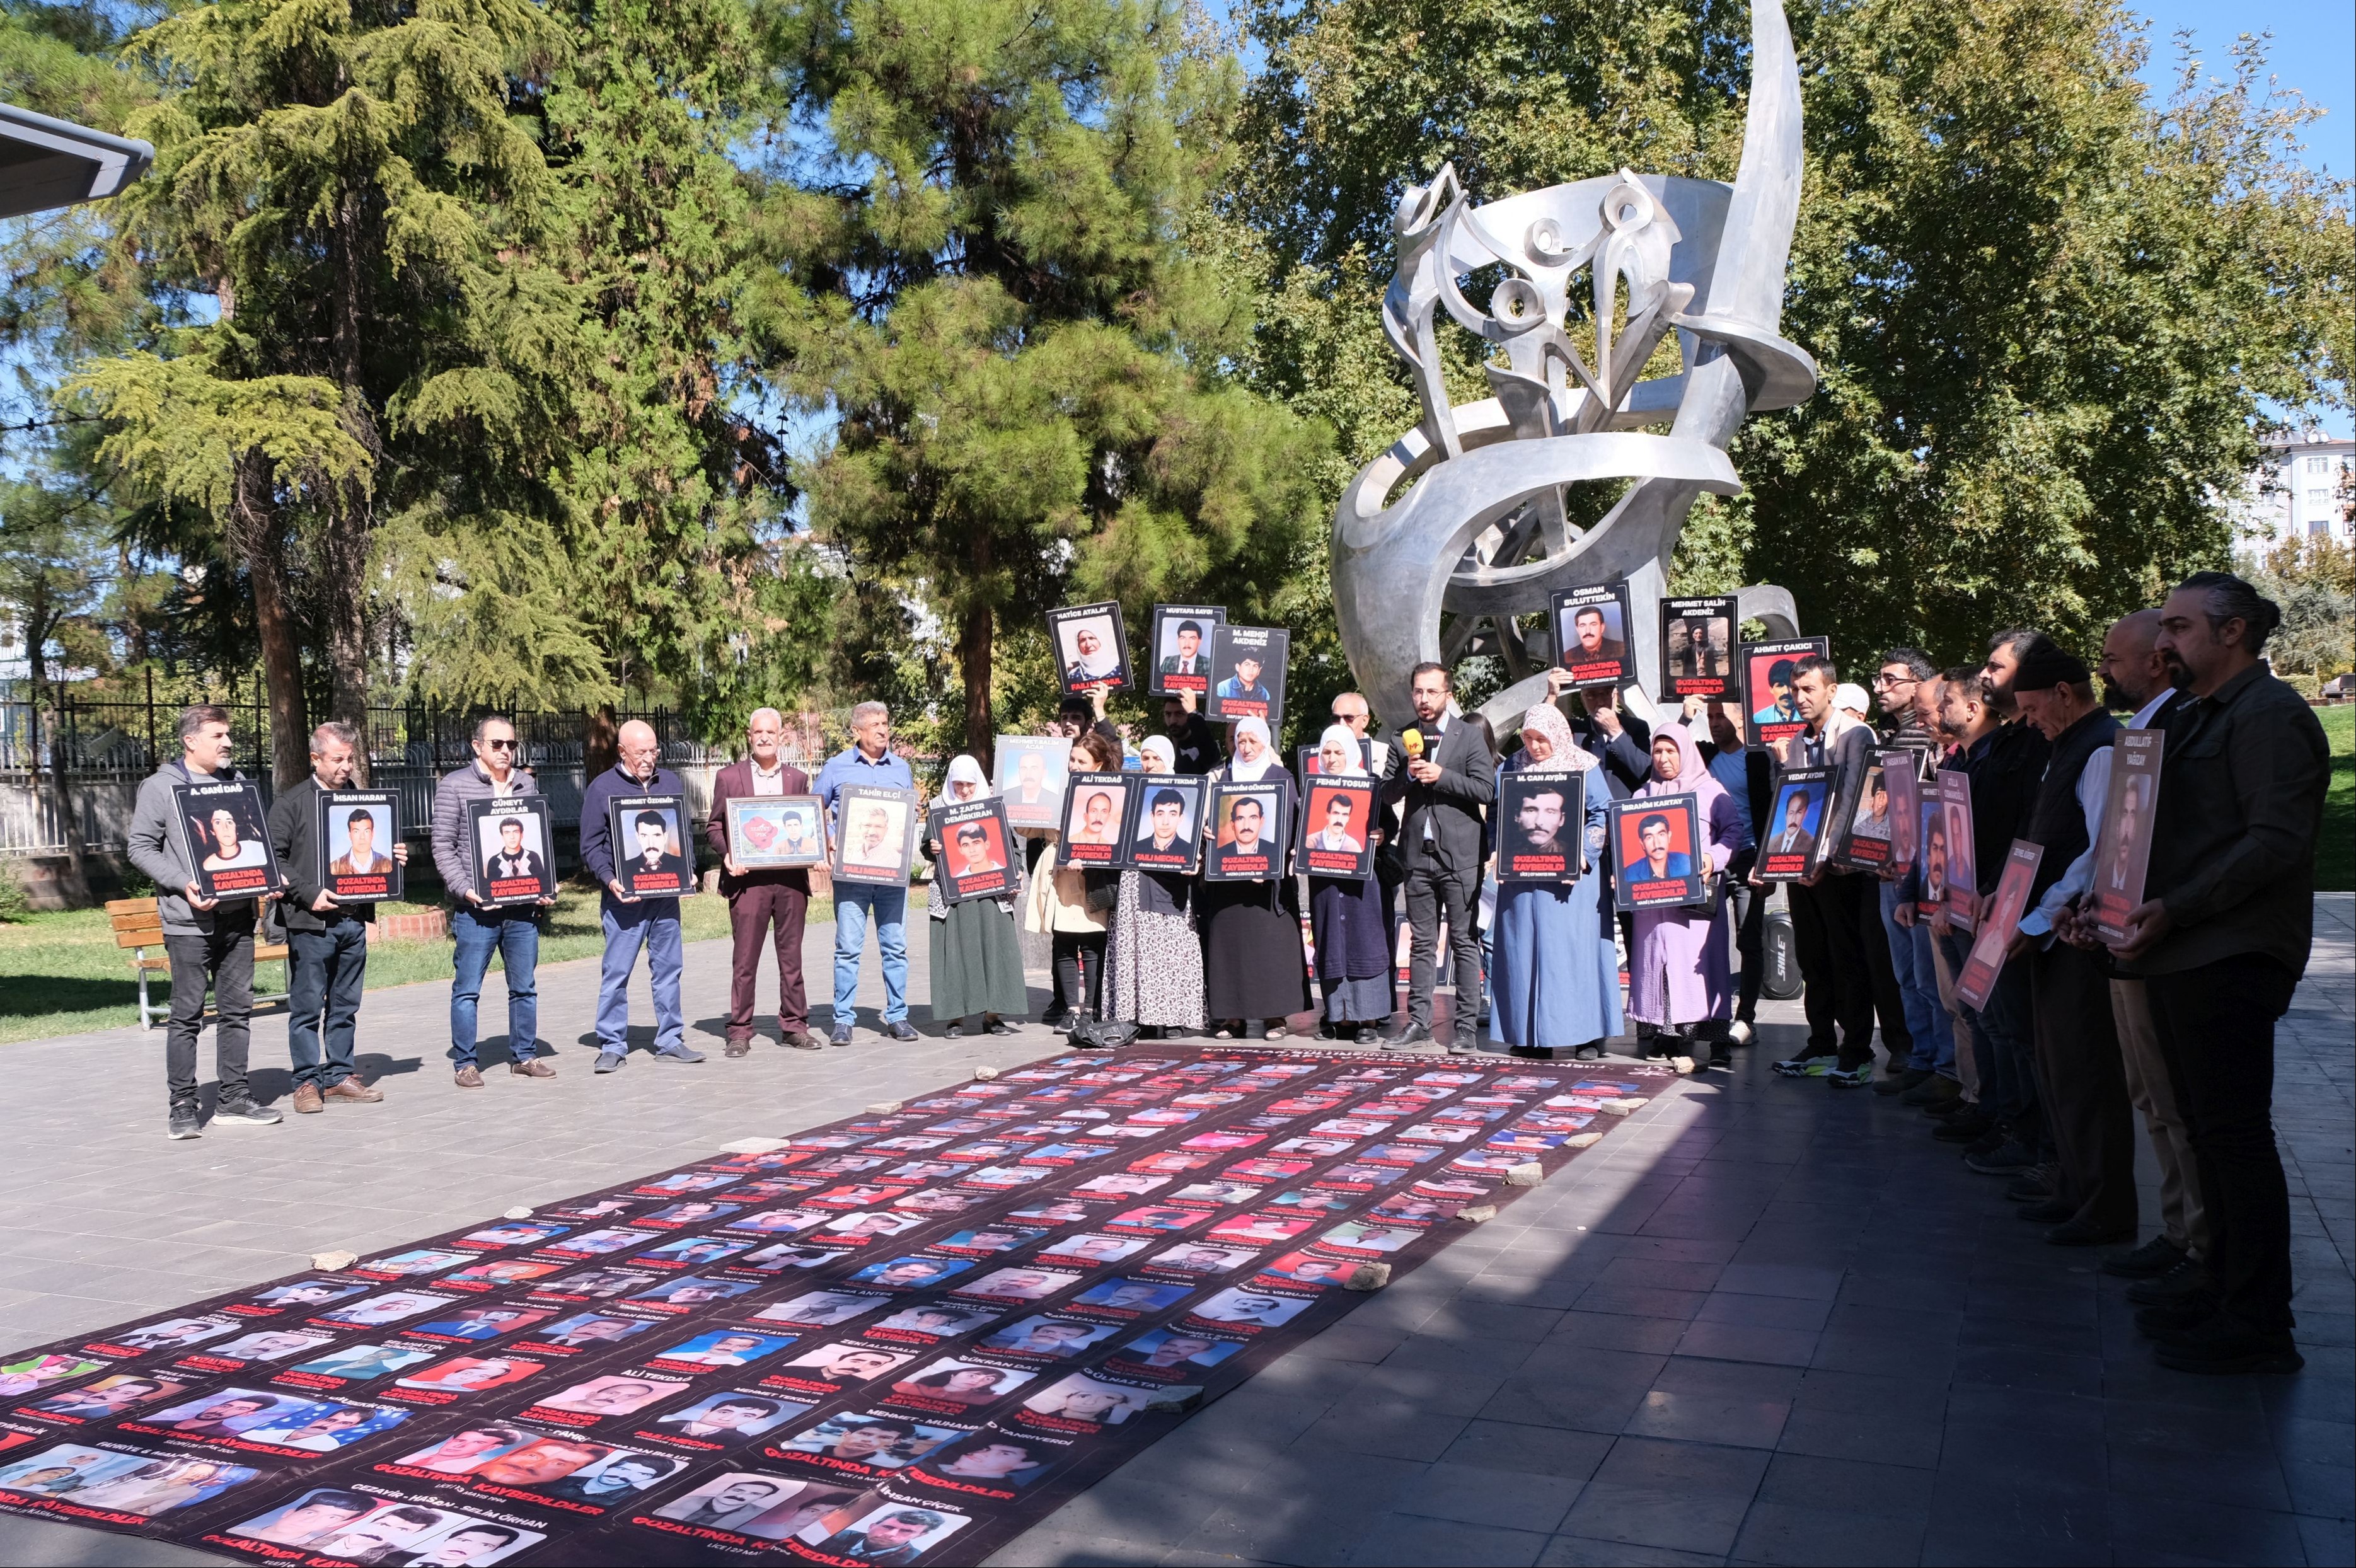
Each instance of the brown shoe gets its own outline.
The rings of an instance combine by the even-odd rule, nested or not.
[[[384,1100],[383,1093],[365,1083],[355,1077],[347,1077],[327,1088],[324,1093],[324,1099],[331,1101],[374,1104]]]
[[[787,1030],[784,1034],[781,1040],[785,1046],[798,1050],[817,1051],[824,1049],[824,1044],[816,1035],[805,1029]]]
[[[484,1080],[477,1066],[470,1063],[455,1070],[455,1086],[465,1089],[483,1087]]]
[[[728,1058],[741,1058],[750,1054],[751,1041],[746,1038],[733,1037],[726,1040],[723,1048],[723,1055]]]
[[[292,1101],[292,1109],[297,1114],[319,1114],[325,1110],[321,1091],[314,1084],[305,1082],[295,1088]]]
[[[536,1058],[530,1058],[510,1062],[510,1074],[541,1078],[552,1078],[557,1075],[556,1070]]]

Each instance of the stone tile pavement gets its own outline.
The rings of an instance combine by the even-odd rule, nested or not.
[[[1797,1039],[1797,1008],[1778,1006],[1734,1075],[1687,1082],[1547,1183],[1159,1443],[996,1556],[998,1563],[2350,1563],[2356,1463],[2356,899],[2321,899],[2316,958],[2282,1032],[2276,1109],[2295,1196],[2304,1376],[2209,1381],[2157,1370],[2135,1335],[2122,1289],[2083,1253],[2049,1248],[1893,1102],[1765,1072]],[[13,1093],[0,1113],[0,1349],[34,1343],[293,1271],[315,1249],[368,1250],[691,1159],[730,1137],[775,1135],[1055,1048],[1048,1031],[835,1051],[717,1055],[727,956],[712,943],[689,949],[691,1040],[714,1052],[699,1067],[634,1059],[619,1076],[589,1075],[593,965],[544,968],[542,1030],[562,1076],[453,1091],[442,1060],[446,990],[427,985],[369,997],[361,1054],[389,1101],[174,1146],[162,1137],[161,1037],[126,1029],[6,1047]],[[0,1559],[24,1563],[210,1562],[183,1549],[31,1521],[0,1520]],[[256,1027],[254,1061],[284,1063],[283,1021]],[[830,933],[815,931],[808,968],[824,976]],[[921,947],[912,997],[926,1026]],[[284,1094],[283,1067],[256,1083]]]

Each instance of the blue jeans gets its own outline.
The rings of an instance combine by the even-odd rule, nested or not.
[[[1899,903],[1896,883],[1881,882],[1879,890],[1879,906],[1912,1049],[1911,1066],[1953,1079],[1957,1076],[1952,1029],[1940,1001],[1930,932],[1926,923],[1908,927],[1897,923],[1893,914]]]
[[[601,922],[605,941],[595,1025],[601,1054],[622,1055],[627,1052],[628,1000],[627,987],[641,945],[647,949],[657,1027],[655,1051],[664,1052],[684,1050],[684,1028],[680,992],[684,954],[677,898],[650,899],[633,903],[618,901],[608,892],[601,899]]]
[[[321,932],[289,931],[287,943],[291,956],[288,1040],[294,1082],[326,1090],[354,1073],[356,1021],[362,997],[368,952],[365,923],[356,917],[336,920]]]
[[[2038,1136],[2033,1120],[2038,1105],[2028,984],[2029,964],[2015,962],[2003,965],[1986,1008],[1975,1011],[1958,997],[1958,1007],[1973,1028],[1981,1105],[1998,1121],[2022,1133],[2024,1141],[2034,1147]],[[1956,932],[1944,939],[1952,971],[1960,976],[1973,937]]]
[[[882,1020],[886,1025],[905,1020],[908,1011],[905,999],[907,968],[905,928],[907,890],[836,882],[835,887],[834,1028],[849,1025],[855,1016],[855,1001],[867,925],[872,922],[875,929],[885,994]]]
[[[502,912],[461,906],[452,913],[451,926],[455,946],[449,1057],[460,1068],[477,1062],[478,1001],[494,950],[503,957],[509,1000],[509,1048],[511,1061],[530,1061],[537,1052],[536,966],[540,929],[534,915],[518,911]]]

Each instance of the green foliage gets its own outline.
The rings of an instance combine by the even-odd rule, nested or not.
[[[2276,601],[2283,612],[2283,623],[2267,642],[2265,652],[2276,671],[2288,679],[2305,678],[2304,694],[2315,697],[2322,681],[2356,667],[2356,547],[2320,534],[2289,539],[2241,566],[2259,591]]]

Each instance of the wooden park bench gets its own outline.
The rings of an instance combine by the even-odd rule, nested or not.
[[[151,1030],[158,1020],[169,1018],[169,1003],[151,1004],[149,976],[156,973],[168,974],[170,964],[165,951],[158,901],[154,897],[107,901],[105,905],[119,948],[131,950],[131,964],[136,975],[139,992],[138,1007],[143,1029]],[[256,941],[254,962],[286,962],[290,954],[284,944],[266,944]],[[283,988],[279,992],[265,994],[257,990],[252,999],[255,1006],[287,1001],[288,992]],[[291,982],[291,967],[284,973]]]

